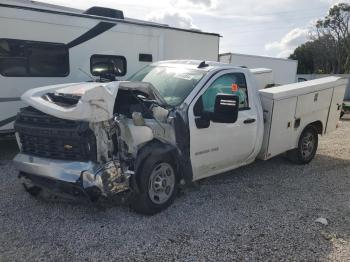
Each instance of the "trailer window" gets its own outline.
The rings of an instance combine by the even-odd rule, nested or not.
[[[142,62],[153,62],[153,58],[152,54],[139,54],[139,61]]]
[[[116,76],[125,76],[127,72],[127,62],[125,57],[124,56],[106,55],[92,55],[90,59],[90,68],[91,74],[95,76],[100,76],[92,69],[94,68],[100,64],[112,64],[115,70],[115,72],[117,72]]]
[[[43,42],[23,40],[7,39],[0,39],[0,74],[7,77],[66,77],[69,73],[69,52],[67,46],[64,44]]]
[[[209,112],[214,112],[214,107],[215,103],[216,95],[220,93],[223,94],[234,94],[239,96],[240,106],[239,104],[240,110],[244,110],[249,108],[248,97],[248,93],[246,81],[245,77],[243,73],[234,73],[230,74],[227,74],[220,77],[215,80],[202,96],[203,102],[203,107],[204,111]],[[239,89],[233,91],[233,86]]]

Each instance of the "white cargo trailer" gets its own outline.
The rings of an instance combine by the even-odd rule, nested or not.
[[[272,87],[275,85],[274,82],[274,77],[272,69],[261,68],[257,68],[255,69],[250,69],[251,72],[255,77],[257,81],[257,86],[258,90],[261,90],[267,88]]]
[[[233,53],[226,53],[224,54],[220,54],[219,58],[220,62],[224,63],[228,63],[237,66],[244,66],[250,68],[267,68],[272,69],[274,76],[274,81],[276,85],[282,85],[294,83],[296,82],[296,78],[298,63],[296,60],[285,59],[269,57],[250,55],[241,54]]]
[[[95,7],[85,11],[58,6],[23,0],[11,1],[3,0],[0,4],[0,134],[10,132],[13,128],[13,122],[18,111],[24,104],[20,101],[20,97],[23,93],[31,88],[55,84],[87,81],[97,77],[96,73],[91,70],[94,64],[106,61],[112,62],[119,72],[117,80],[125,80],[133,73],[152,62],[169,59],[187,59],[218,60],[220,35],[212,33],[207,33],[196,30],[188,30],[170,27],[166,25],[125,18],[122,11],[110,9]]]

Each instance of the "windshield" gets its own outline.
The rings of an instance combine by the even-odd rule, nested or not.
[[[169,105],[173,106],[177,106],[181,104],[194,88],[206,73],[206,72],[200,70],[196,70],[183,68],[174,67],[156,66],[147,66],[132,76],[127,80],[132,81],[136,81],[149,82],[157,89],[160,94]]]

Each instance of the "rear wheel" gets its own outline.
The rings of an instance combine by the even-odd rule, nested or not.
[[[307,164],[311,162],[314,158],[315,157],[318,146],[318,135],[316,129],[312,126],[307,126],[303,131],[299,139],[298,146],[298,148],[292,150],[286,153],[289,160],[295,163],[300,164]]]
[[[165,209],[171,205],[176,197],[177,187],[177,179],[175,166],[170,159],[160,159],[150,158],[145,160],[140,174],[138,174],[139,190],[140,192],[136,194],[131,204],[133,209],[137,212],[142,214],[151,215],[155,214]]]

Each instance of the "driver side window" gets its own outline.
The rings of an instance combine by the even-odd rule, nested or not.
[[[231,94],[239,96],[239,109],[244,110],[249,108],[247,86],[245,76],[243,73],[230,73],[217,78],[205,92],[202,96],[203,108],[203,112],[214,112],[214,109],[216,97],[217,94]]]

